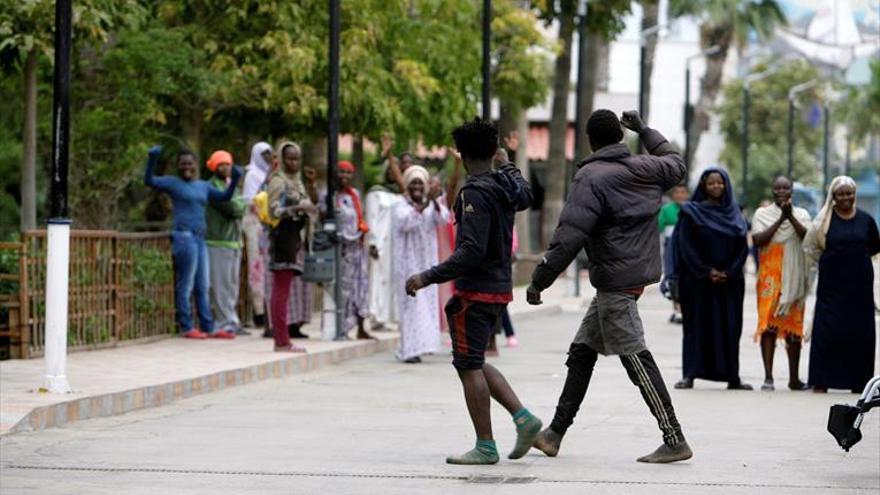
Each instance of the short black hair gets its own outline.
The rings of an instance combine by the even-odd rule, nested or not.
[[[456,147],[463,157],[481,160],[488,160],[493,158],[498,147],[498,130],[496,126],[490,122],[484,121],[478,117],[472,121],[466,122],[453,130],[452,134]]]
[[[192,151],[184,148],[179,151],[178,152],[176,156],[176,162],[180,163],[179,162],[182,157],[187,156],[193,157],[194,161],[198,162],[198,158],[196,154]]]
[[[591,143],[592,147],[596,150],[608,145],[620,143],[624,135],[619,119],[615,113],[607,109],[600,109],[595,111],[591,114],[587,123],[587,133]]]
[[[781,173],[777,173],[779,174],[774,175],[771,185],[778,181],[778,180],[783,179],[789,182],[792,186],[794,185],[794,181],[786,175]]]

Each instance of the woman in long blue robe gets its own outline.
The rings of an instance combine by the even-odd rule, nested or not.
[[[741,382],[739,374],[739,341],[742,334],[744,286],[743,267],[748,255],[747,237],[748,227],[733,195],[733,190],[727,172],[719,168],[709,168],[703,174],[690,202],[683,205],[673,239],[675,246],[676,272],[683,318],[683,379],[676,384],[676,388],[692,388],[695,379],[726,382],[729,389],[750,390],[751,386]]]

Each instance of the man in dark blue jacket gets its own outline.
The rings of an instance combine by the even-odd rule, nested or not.
[[[570,347],[566,364],[569,369],[553,422],[537,439],[535,446],[550,456],[556,456],[563,437],[585,396],[598,355],[619,355],[631,381],[637,386],[661,430],[664,443],[654,453],[638,458],[638,462],[665,463],[692,458],[692,452],[683,435],[659,369],[645,344],[643,327],[638,313],[637,302],[645,287],[660,280],[661,271],[657,219],[664,192],[682,181],[687,171],[683,159],[659,132],[644,125],[638,113],[633,111],[623,113],[623,125],[637,133],[650,155],[633,155],[622,142],[623,130],[617,116],[609,110],[597,110],[589,117],[587,131],[593,153],[580,164],[551,242],[542,260],[533,273],[527,296],[529,304],[541,304],[540,292],[550,286],[581,250],[585,250],[589,261],[590,281],[598,290]]]
[[[524,407],[503,375],[492,365],[485,363],[485,353],[489,340],[499,326],[502,312],[512,299],[511,248],[515,213],[529,207],[532,200],[531,186],[511,163],[493,170],[492,161],[498,147],[498,131],[492,124],[477,119],[460,126],[453,131],[453,138],[462,158],[468,177],[455,202],[456,240],[455,251],[446,261],[424,272],[411,276],[406,283],[406,291],[411,297],[424,286],[455,280],[454,295],[445,308],[453,344],[453,364],[461,380],[467,405],[477,436],[476,447],[462,455],[446,458],[449,464],[496,464],[499,458],[493,437],[490,413],[490,396],[504,406],[513,417],[517,432],[516,444],[508,458],[518,459],[527,453],[541,429],[542,422]]]

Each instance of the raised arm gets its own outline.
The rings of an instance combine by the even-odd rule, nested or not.
[[[152,188],[161,190],[165,190],[171,181],[171,177],[156,177],[154,174],[155,168],[158,163],[162,150],[161,146],[156,145],[149,149],[147,162],[145,170],[144,184]]]
[[[213,187],[209,187],[208,198],[209,200],[215,202],[222,202],[231,200],[234,194],[242,173],[241,167],[237,165],[233,165],[231,175],[231,179],[225,190],[221,191]]]
[[[686,179],[687,168],[684,160],[678,151],[660,132],[645,125],[636,111],[628,111],[623,113],[621,120],[622,125],[638,134],[642,143],[651,156],[642,163],[640,173],[657,182],[666,191]]]
[[[447,147],[447,153],[452,155],[454,161],[452,173],[450,175],[447,181],[446,188],[446,193],[447,207],[451,208],[455,200],[456,192],[460,178],[460,173],[463,168],[462,160],[460,155],[457,151],[450,147]]]
[[[224,216],[231,219],[238,219],[243,218],[248,206],[243,197],[239,195],[236,195],[228,201],[212,201],[212,207],[213,207]],[[214,190],[221,191],[215,188]]]
[[[602,200],[594,191],[592,185],[581,177],[576,177],[571,185],[571,189],[550,244],[541,261],[535,269],[532,275],[531,286],[539,292],[549,287],[574,259],[580,250],[584,249],[587,239],[592,232],[601,214],[602,208]]]
[[[516,211],[523,211],[531,206],[533,199],[533,193],[530,183],[524,178],[519,170],[513,164],[509,163],[501,167],[497,170],[516,186],[514,196]]]

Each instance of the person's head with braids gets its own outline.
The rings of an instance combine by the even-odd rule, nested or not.
[[[615,113],[610,110],[604,109],[600,109],[595,111],[591,114],[587,123],[587,132],[591,147],[594,152],[609,145],[620,143],[624,137],[624,133],[619,119]]]
[[[461,155],[463,163],[468,174],[475,175],[491,171],[493,159],[498,148],[498,129],[491,123],[475,117],[473,121],[466,122],[453,130],[452,135],[457,149]]]

